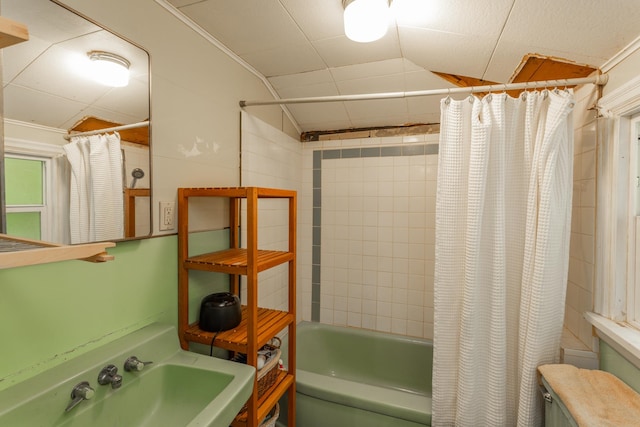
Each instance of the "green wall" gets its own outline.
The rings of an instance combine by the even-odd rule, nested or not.
[[[3,340],[0,361],[0,390],[5,388],[134,330],[156,321],[177,325],[177,236],[171,235],[143,240],[123,242],[108,250],[116,260],[104,263],[92,263],[81,261],[68,261],[34,266],[0,270],[0,336]],[[227,275],[209,273],[192,275],[191,316],[195,320],[201,298],[208,293],[229,289]],[[226,247],[228,240],[228,230],[197,233],[191,240],[192,254],[203,252],[205,245],[210,251]]]
[[[636,391],[640,393],[640,370],[628,360],[601,339],[599,342],[600,352],[600,369],[611,373],[620,379]]]

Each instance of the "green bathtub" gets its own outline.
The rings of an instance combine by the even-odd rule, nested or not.
[[[371,427],[406,427],[427,426],[431,424],[431,395],[433,343],[428,340],[354,328],[332,326],[318,323],[302,322],[297,327],[296,425],[307,427],[325,426],[340,427],[366,426]],[[286,399],[281,400],[281,413],[286,413]]]

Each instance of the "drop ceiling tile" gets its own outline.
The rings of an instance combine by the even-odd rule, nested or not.
[[[296,87],[326,83],[333,83],[333,77],[328,69],[287,75],[270,77],[268,79],[271,84],[276,90],[280,88]]]
[[[403,58],[404,67],[404,71],[408,73],[410,72],[419,71],[424,71],[426,70],[422,67],[414,63],[406,58]]]
[[[33,88],[38,91],[45,91],[52,95],[84,103],[91,103],[108,91],[107,86],[96,85],[89,79],[78,74],[77,62],[79,55],[76,51],[70,51],[54,45],[42,55],[28,68],[13,80],[16,85]],[[76,77],[69,79],[69,75]],[[44,80],[42,76],[48,76]]]
[[[403,74],[394,74],[389,75],[360,79],[356,79],[336,82],[340,94],[344,95],[351,94],[363,94],[387,92],[404,92],[404,78]]]
[[[70,129],[86,116],[93,116],[108,121],[118,123],[133,123],[142,120],[137,116],[131,116],[120,111],[116,111],[99,108],[94,105],[88,107],[72,116],[57,127],[64,129]]]
[[[410,28],[399,28],[400,40],[404,56],[414,63],[421,66],[427,70],[466,75],[474,77],[480,77],[489,61],[495,42],[488,38],[478,37],[469,37],[459,34],[438,32],[429,30]]]
[[[339,93],[335,83],[331,82],[332,83],[320,83],[303,86],[287,87],[282,87],[277,90],[278,93],[281,98],[289,98],[312,97],[330,96],[339,95]]]
[[[397,58],[401,58],[402,54],[396,33],[390,31],[386,36],[377,41],[369,43],[358,43],[350,40],[345,36],[341,36],[312,42],[313,45],[324,60],[328,67],[339,67],[362,63],[367,63]]]
[[[412,18],[407,22],[399,20],[398,24],[400,28],[419,28],[442,32],[470,35],[474,37],[486,37],[497,40],[515,0],[496,0],[471,2],[467,0],[422,0],[432,3],[432,16],[422,19],[416,19]]]
[[[348,115],[344,103],[340,102],[331,102],[332,103],[306,104],[292,104],[288,106],[292,114],[294,115],[301,125],[307,123],[335,122],[348,120]]]
[[[406,98],[409,112],[410,115],[423,115],[435,112],[439,114],[440,110],[440,101],[447,96],[425,96],[423,97],[410,97]],[[456,96],[451,96],[456,99],[460,99],[462,97]]]
[[[640,8],[637,0],[621,0],[614,2],[589,2],[588,6],[582,0],[564,0],[560,2],[551,0],[541,0],[537,2],[516,2],[510,18],[505,27],[502,39],[514,44],[534,45],[541,49],[560,53],[562,57],[579,62],[578,57],[591,57],[610,58],[634,40],[638,33],[638,22],[640,22]],[[527,52],[547,55],[548,52],[535,52]]]
[[[2,16],[22,22],[38,22],[38,26],[29,26],[30,36],[34,36],[45,40],[49,40],[53,43],[73,38],[99,30],[99,27],[81,17],[54,3],[49,1],[35,0],[2,0]]]
[[[297,0],[279,0],[291,15],[294,20],[300,27],[304,29],[305,34],[310,41],[314,41],[344,35],[343,14],[344,10],[340,1],[319,1]]]
[[[2,50],[2,76],[4,84],[11,82],[19,73],[47,49],[50,45],[50,43],[30,34],[29,42],[8,47]]]
[[[405,91],[417,91],[437,89],[442,89],[456,87],[453,84],[446,81],[433,73],[429,71],[421,70],[423,71],[407,72],[404,74],[405,84]]]
[[[131,80],[128,86],[121,88],[112,88],[94,103],[95,107],[118,112],[131,116],[136,117],[136,121],[146,120],[149,116],[149,110],[148,83],[136,80]]]
[[[240,56],[250,53],[280,48],[284,46],[297,46],[305,43],[307,39],[288,13],[280,3],[275,1],[228,1],[207,0],[187,6],[181,7],[179,10]]]
[[[41,92],[10,84],[3,90],[4,102],[4,113],[7,118],[32,123],[58,128],[78,111],[86,107],[85,104],[72,100],[51,95]],[[51,108],[50,105],[55,105],[55,108]]]
[[[400,74],[404,72],[404,62],[402,58],[395,58],[386,60],[364,63],[332,68],[330,71],[333,77],[337,81],[345,81],[392,74]]]
[[[313,47],[308,43],[296,46],[287,46],[280,48],[249,53],[242,56],[244,60],[258,70],[265,76],[268,77],[300,73],[325,69],[326,67],[324,63]]]
[[[355,101],[345,102],[345,105],[350,118],[353,120],[357,120],[360,122],[365,121],[369,118],[375,118],[376,120],[383,117],[397,117],[401,116],[406,117],[408,113],[406,99],[400,98],[398,99],[368,100],[364,101]]]

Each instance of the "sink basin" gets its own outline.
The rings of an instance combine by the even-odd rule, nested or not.
[[[180,350],[175,328],[163,325],[154,324],[98,348],[0,392],[0,426],[51,426],[64,427],[87,426],[98,427],[127,426],[228,426],[251,394],[255,370],[249,366]],[[83,401],[68,412],[64,411],[71,400],[70,395],[74,385],[87,380],[95,391],[93,399]],[[98,385],[97,378],[99,371],[108,364],[114,364],[122,378],[122,387],[113,390],[110,385]],[[123,367],[124,361],[131,355],[154,362],[139,372],[126,372]]]

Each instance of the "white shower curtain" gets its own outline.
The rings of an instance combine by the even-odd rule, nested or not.
[[[473,97],[460,101],[445,99],[441,101],[441,127],[436,206],[436,257],[434,290],[435,318],[434,325],[433,426],[539,426],[542,418],[540,393],[537,388],[536,368],[539,364],[558,362],[568,268],[573,166],[572,91],[543,91],[523,94],[519,99],[503,94],[492,94],[480,99]]]
[[[110,134],[95,135],[87,137],[72,137],[70,143],[63,146],[71,167],[70,198],[70,221],[71,243],[82,243],[94,241],[100,241],[124,238],[124,216],[123,193],[122,160],[120,137],[118,133]]]

